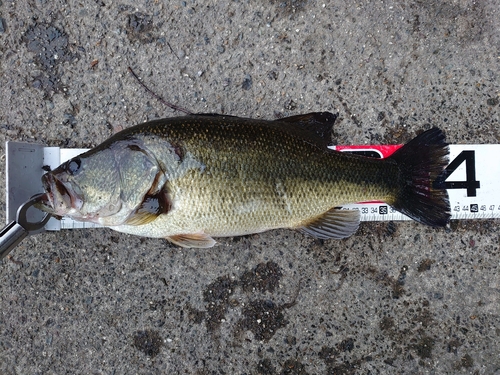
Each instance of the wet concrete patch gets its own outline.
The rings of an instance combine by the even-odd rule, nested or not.
[[[36,23],[28,27],[22,39],[29,52],[33,53],[33,57],[35,64],[40,68],[41,72],[35,76],[32,83],[33,87],[37,88],[45,92],[46,95],[50,97],[53,93],[62,92],[64,87],[61,81],[61,74],[58,67],[61,64],[75,59],[78,55],[72,52],[69,43],[69,39],[64,29],[55,26],[51,24],[41,23]]]
[[[282,364],[282,368],[279,371],[273,366],[272,362],[268,357],[258,362],[256,370],[256,374],[263,375],[307,375],[306,366],[300,362],[294,359],[288,359]]]
[[[350,337],[343,340],[334,347],[328,347],[324,346],[318,354],[318,355],[325,363],[327,367],[327,374],[343,374],[347,375],[356,374],[356,370],[360,368],[363,363],[371,361],[373,357],[369,356],[356,359],[354,357],[350,360],[345,357],[342,353],[349,353],[354,350],[355,339]]]
[[[269,262],[259,264],[251,270],[247,271],[241,276],[240,281],[242,287],[245,292],[249,292],[256,290],[263,292],[269,291],[269,292],[273,293],[280,280],[283,275],[277,263],[269,261]]]
[[[378,270],[373,267],[369,267],[367,270],[369,276],[376,282],[391,288],[392,292],[391,294],[393,299],[397,299],[404,295],[405,291],[404,287],[406,275],[408,268],[407,266],[403,266],[397,279],[395,279],[387,274],[387,272]]]
[[[277,372],[270,359],[266,358],[258,362],[256,370],[257,374],[264,375],[273,375],[277,374]]]
[[[139,12],[128,14],[127,21],[127,35],[131,42],[138,41],[142,43],[150,43],[154,41],[154,37],[153,32],[154,31],[153,16]]]
[[[288,322],[286,320],[283,313],[284,309],[291,307],[289,304],[279,306],[270,300],[254,300],[246,305],[242,312],[244,318],[239,321],[238,325],[241,330],[247,330],[251,331],[257,340],[269,341],[273,337],[277,330],[286,326]]]
[[[154,357],[159,354],[161,348],[163,344],[163,340],[160,335],[158,331],[148,329],[148,330],[135,331],[133,338],[133,346],[137,349],[143,352],[146,356],[150,357]]]
[[[277,263],[270,261],[265,263],[259,263],[253,268],[246,271],[238,278],[233,279],[228,276],[221,276],[207,286],[203,292],[203,300],[205,304],[205,310],[201,311],[194,308],[190,305],[185,306],[189,319],[194,323],[200,323],[204,321],[208,331],[215,335],[218,334],[222,322],[226,321],[226,315],[230,309],[238,311],[241,317],[232,327],[235,337],[241,340],[243,332],[250,331],[256,340],[268,342],[279,329],[286,326],[285,310],[293,306],[295,301],[279,305],[271,298],[254,298],[261,293],[274,293],[283,274]],[[246,296],[243,300],[238,300],[233,296],[237,288],[242,290]]]
[[[458,370],[463,368],[468,369],[474,366],[474,361],[472,357],[468,354],[466,354],[456,363],[455,368]]]
[[[422,272],[430,270],[432,265],[435,261],[431,259],[423,259],[420,263],[417,269],[418,272]]]
[[[220,326],[230,305],[229,297],[234,293],[234,289],[237,283],[229,278],[229,276],[224,276],[219,278],[208,286],[203,292],[206,309],[206,323],[208,331],[213,332],[217,330]]]
[[[298,361],[297,360],[289,359],[284,362],[280,375],[307,375],[308,373],[306,372],[305,365]]]
[[[435,344],[435,340],[431,337],[425,336],[420,339],[417,344],[414,345],[414,349],[419,357],[423,359],[426,358],[431,358],[432,356],[432,352]]]
[[[309,2],[305,0],[271,0],[271,3],[276,5],[276,10],[281,13],[285,15],[293,15],[294,13],[301,12],[305,10]]]

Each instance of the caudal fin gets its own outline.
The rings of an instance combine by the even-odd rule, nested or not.
[[[436,181],[448,163],[449,148],[442,131],[437,128],[432,128],[416,137],[389,157],[398,164],[400,172],[400,190],[393,205],[394,208],[417,221],[432,226],[445,226],[450,220],[450,206],[447,192],[442,181]]]

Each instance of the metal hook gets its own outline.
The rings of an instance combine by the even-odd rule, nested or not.
[[[36,195],[31,198],[18,209],[17,214],[16,221],[26,230],[30,233],[35,232],[43,228],[49,220],[51,216],[50,214],[46,213],[40,221],[36,222],[32,222],[28,221],[27,217],[27,213],[28,209],[35,205],[36,203],[40,202],[45,195],[46,194],[42,193]]]
[[[28,209],[37,203],[41,201],[45,194],[39,194],[34,196],[18,208],[16,221],[12,221],[4,228],[0,232],[0,259],[4,258],[8,254],[26,237],[31,234],[35,234],[41,231],[45,225],[50,220],[51,215],[46,213],[40,221],[34,222],[28,221],[27,214]]]

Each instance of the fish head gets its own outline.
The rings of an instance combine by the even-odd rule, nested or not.
[[[42,201],[42,209],[57,217],[67,216],[79,221],[94,221],[101,216],[106,217],[117,213],[121,209],[120,194],[120,172],[117,168],[112,153],[107,150],[88,155],[84,154],[70,159],[55,169],[45,174],[42,178],[42,183],[46,193],[46,199]]]
[[[141,206],[155,184],[160,180],[157,176],[159,169],[156,160],[140,147],[125,143],[91,150],[67,161],[52,171],[45,174],[42,178],[42,183],[46,192],[45,197],[37,207],[57,217],[66,216],[78,221],[85,221],[94,222],[105,226],[122,225]]]

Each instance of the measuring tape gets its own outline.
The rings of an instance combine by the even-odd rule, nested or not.
[[[500,218],[500,195],[495,191],[500,185],[500,163],[495,159],[500,157],[500,144],[490,145],[450,145],[450,162],[445,171],[448,176],[445,181],[449,197],[451,209],[451,220]],[[6,182],[7,224],[15,219],[17,209],[32,196],[44,190],[40,179],[45,170],[53,169],[67,160],[84,152],[89,149],[63,149],[56,147],[44,147],[43,145],[18,142],[6,142]],[[369,221],[412,220],[383,202],[363,202],[342,206],[351,209],[358,209],[361,214],[361,221]],[[348,152],[365,156],[383,158],[387,157],[403,145],[374,145],[372,146],[331,146],[332,149],[343,152]],[[52,219],[46,224],[45,229],[55,231],[63,229],[96,228],[100,226],[93,223],[75,221],[69,218],[65,217],[60,220]],[[33,215],[40,215],[36,211]]]
[[[500,157],[500,145],[496,144],[489,145],[450,145],[450,162],[445,171],[448,176],[444,182],[448,192],[451,209],[451,219],[484,219],[500,217],[500,194],[496,191],[500,186],[500,163],[495,160]],[[365,202],[343,206],[344,208],[359,209],[361,213],[361,221],[413,220],[398,212],[383,202]],[[373,146],[332,146],[331,148],[338,151],[359,154],[366,156],[384,158],[389,156],[403,145],[375,145]]]

